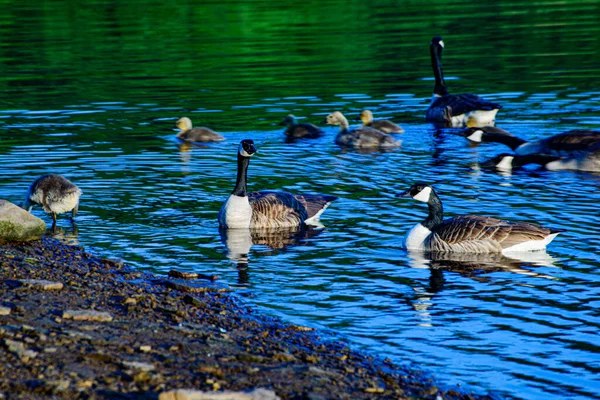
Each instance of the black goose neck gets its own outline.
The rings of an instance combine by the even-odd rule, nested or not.
[[[431,231],[432,230],[443,222],[443,206],[441,201],[433,189],[432,189],[428,203],[429,213],[428,217],[424,221],[422,225]]]
[[[485,135],[486,141],[500,143],[506,145],[512,149],[512,150],[516,150],[519,146],[527,142],[519,137],[504,134],[488,133]]]
[[[238,196],[243,197],[247,196],[247,172],[249,164],[249,157],[245,157],[238,153],[237,160],[238,167],[237,174],[236,185],[232,193],[234,195]]]
[[[443,96],[448,94],[448,91],[444,81],[442,64],[441,59],[441,50],[439,46],[431,45],[430,50],[432,66],[435,79],[435,83],[434,92],[435,95]]]

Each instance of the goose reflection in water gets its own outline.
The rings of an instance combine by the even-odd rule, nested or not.
[[[527,252],[514,253],[509,256],[499,253],[478,254],[471,253],[431,252],[407,251],[411,268],[428,268],[430,272],[429,287],[419,286],[412,287],[416,295],[413,301],[412,305],[421,321],[420,326],[431,326],[431,317],[428,308],[434,304],[433,299],[436,294],[444,289],[445,282],[444,271],[457,273],[464,277],[468,277],[480,281],[489,281],[489,278],[481,275],[497,272],[510,272],[527,276],[552,280],[557,280],[558,278],[548,275],[535,272],[528,268],[538,266],[553,267],[556,260],[545,251]]]
[[[286,228],[237,228],[233,229],[223,228],[219,228],[222,243],[226,246],[228,252],[227,257],[231,260],[236,263],[239,271],[239,284],[248,284],[248,279],[247,270],[249,262],[249,256],[251,248],[256,245],[266,247],[270,250],[260,253],[264,255],[273,255],[297,245],[310,245],[311,242],[306,240],[315,237],[320,234],[325,230],[323,226],[309,226],[303,225],[301,226]]]

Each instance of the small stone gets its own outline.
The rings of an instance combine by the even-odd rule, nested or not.
[[[84,381],[81,381],[76,383],[76,386],[79,388],[91,388],[94,382],[93,380],[88,380]]]
[[[39,354],[37,352],[30,350],[26,350],[24,345],[22,342],[14,341],[9,339],[5,339],[4,342],[8,350],[16,354],[22,360],[20,361],[26,362],[35,357]]]
[[[106,312],[102,312],[90,310],[67,310],[63,312],[62,318],[67,319],[72,319],[78,321],[90,321],[107,322],[111,322],[113,319],[112,315]]]
[[[373,387],[371,388],[366,388],[365,391],[367,393],[383,393],[385,389],[377,387]]]
[[[139,370],[149,372],[147,371],[151,371],[155,369],[154,365],[148,363],[133,361],[123,361],[122,363],[125,367]]]
[[[183,389],[173,390],[166,392],[159,393],[159,400],[280,400],[276,393],[270,390],[259,388],[249,392],[233,392],[229,391],[221,392],[206,392],[194,390],[187,390]]]
[[[59,282],[55,282],[46,280],[24,279],[19,281],[23,286],[28,287],[39,290],[63,290],[63,283]]]
[[[150,352],[152,349],[152,347],[148,345],[143,345],[139,347],[139,350],[146,353]]]
[[[278,361],[289,362],[293,362],[298,361],[296,357],[288,353],[277,353],[273,355],[272,358]]]
[[[8,315],[10,314],[12,309],[10,307],[0,306],[0,315]]]
[[[59,350],[55,347],[48,347],[43,349],[43,352],[48,353],[55,353]]]
[[[135,298],[129,297],[124,300],[123,303],[124,304],[128,305],[129,304],[133,305],[137,304],[137,300]]]
[[[232,290],[223,284],[219,284],[212,282],[199,282],[197,281],[191,282],[179,279],[181,280],[169,280],[165,281],[165,286],[171,289],[186,293],[193,293],[216,292],[224,292]]]

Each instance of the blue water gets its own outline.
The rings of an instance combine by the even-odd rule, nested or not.
[[[534,139],[576,128],[600,129],[600,93],[593,84],[600,71],[597,21],[599,2],[522,4],[500,3],[486,10],[467,3],[438,2],[430,10],[410,4],[374,3],[370,9],[361,3],[310,3],[300,6],[237,2],[225,14],[218,4],[190,4],[180,8],[152,2],[141,16],[138,3],[112,6],[98,0],[83,8],[49,7],[43,13],[17,2],[0,21],[0,62],[4,71],[0,84],[0,197],[20,203],[29,184],[39,175],[51,172],[65,175],[83,189],[76,237],[66,217],[59,218],[59,236],[105,256],[122,258],[141,268],[165,275],[170,269],[217,274],[252,304],[287,321],[337,331],[357,347],[401,363],[412,363],[433,373],[442,386],[458,384],[474,392],[529,399],[598,398],[600,363],[600,175],[580,172],[551,172],[528,169],[504,175],[480,168],[480,162],[508,149],[496,144],[470,145],[451,130],[437,130],[423,119],[433,86],[427,45],[433,33],[445,35],[444,61],[451,92],[472,91],[503,104],[496,125],[524,138]],[[424,203],[393,197],[416,181],[433,183],[444,204],[446,215],[475,214],[531,222],[566,229],[544,252],[517,259],[479,256],[430,261],[400,248],[404,234],[427,215]],[[322,228],[291,237],[221,237],[215,216],[235,184],[237,145],[242,138],[253,138],[259,150],[249,166],[249,190],[271,189],[332,194],[341,197],[322,215]],[[378,118],[391,118],[405,129],[402,148],[383,153],[343,150],[333,143],[337,128],[322,126],[327,134],[318,140],[286,143],[279,122],[289,112],[318,125],[328,113],[340,109],[352,120],[366,107]],[[172,126],[181,115],[221,132],[228,140],[206,146],[180,146]],[[464,15],[473,15],[477,29],[463,22]],[[51,222],[38,207],[33,213]],[[219,35],[210,27],[221,22]]]

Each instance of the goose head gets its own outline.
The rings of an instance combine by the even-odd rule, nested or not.
[[[429,185],[425,183],[419,182],[412,185],[408,190],[397,195],[397,197],[410,197],[416,200],[424,202],[429,203],[431,196],[433,192],[433,188]]]
[[[494,168],[503,171],[511,171],[513,168],[513,162],[515,159],[515,155],[507,153],[502,153],[483,163],[482,162],[482,167],[489,168]]]
[[[373,115],[371,111],[369,110],[363,110],[360,115],[360,120],[366,125],[370,124],[373,120]]]
[[[191,120],[187,117],[182,117],[184,118],[180,118],[176,123],[176,127],[183,131],[186,131],[192,129],[192,124]]]
[[[477,143],[481,143],[482,139],[487,132],[483,129],[478,127],[471,127],[466,129],[462,132],[462,133],[465,138],[473,142]]]
[[[281,121],[279,125],[286,126],[290,126],[295,124],[296,122],[296,118],[293,114],[289,114]]]
[[[247,158],[251,157],[254,153],[257,153],[257,150],[254,144],[254,141],[250,139],[246,139],[241,141],[238,149],[238,154],[243,157]]]
[[[440,54],[444,48],[444,43],[442,37],[438,36],[434,36],[431,41],[430,47],[433,48],[435,48]]]
[[[347,120],[344,115],[340,112],[339,111],[335,111],[327,116],[325,120],[325,123],[330,125],[347,126],[348,124]]]

